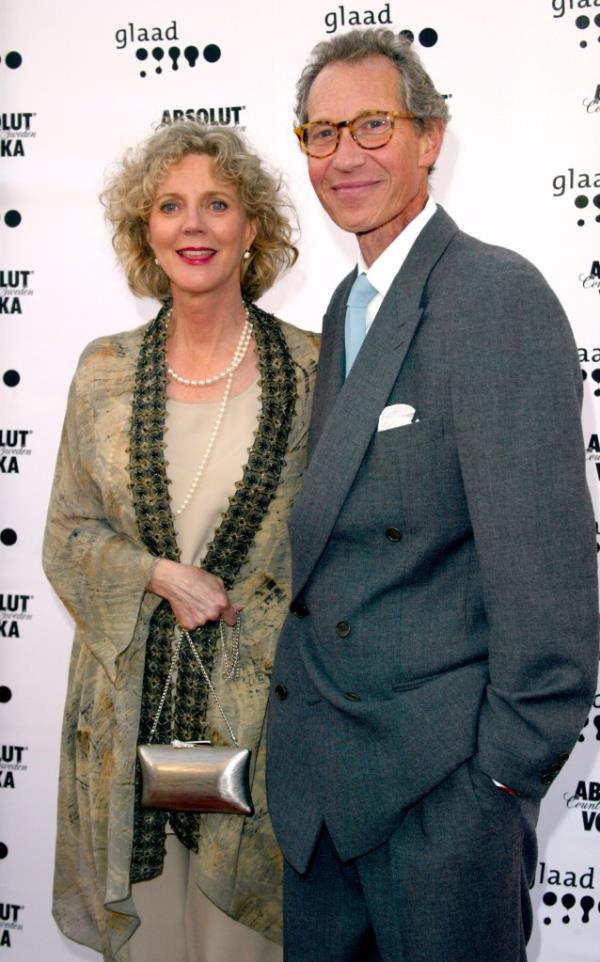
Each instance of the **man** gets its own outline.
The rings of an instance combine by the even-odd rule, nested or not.
[[[311,431],[309,468],[291,518],[294,595],[273,671],[269,732],[268,786],[272,818],[285,858],[285,959],[290,962],[523,962],[532,922],[528,891],[536,861],[535,824],[539,800],[568,757],[593,696],[597,665],[597,592],[594,523],[586,482],[579,414],[581,379],[569,325],[554,295],[533,266],[512,252],[486,245],[464,234],[428,196],[428,174],[442,147],[447,108],[407,42],[388,31],[355,31],[319,45],[298,84],[298,132],[316,194],[335,224],[358,238],[360,282],[354,270],[337,288],[327,310]]]

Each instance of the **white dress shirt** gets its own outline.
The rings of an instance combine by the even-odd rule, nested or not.
[[[395,277],[402,266],[410,250],[421,232],[427,223],[435,213],[437,206],[430,196],[424,208],[400,233],[368,268],[359,250],[358,273],[365,273],[378,292],[368,305],[366,315],[366,330],[368,331]]]

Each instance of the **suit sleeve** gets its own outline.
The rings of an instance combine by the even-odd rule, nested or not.
[[[479,764],[485,773],[531,797],[541,797],[569,755],[593,698],[598,668],[598,612],[596,551],[594,518],[585,475],[585,457],[580,418],[582,381],[570,327],[557,299],[539,273],[524,261],[488,276],[479,304],[465,305],[465,315],[474,318],[454,355],[452,398],[458,450],[482,579],[485,610],[489,628],[489,683],[481,710],[478,735]]]
[[[116,675],[116,660],[131,642],[146,588],[157,559],[124,533],[114,530],[106,516],[102,494],[93,476],[94,457],[97,453],[92,415],[85,380],[78,371],[71,386],[49,507],[43,549],[43,562],[45,573],[74,620],[79,634],[113,679]]]

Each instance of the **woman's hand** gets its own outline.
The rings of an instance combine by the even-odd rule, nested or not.
[[[230,626],[235,625],[242,606],[231,604],[221,579],[199,568],[164,559],[159,559],[147,587],[149,591],[167,600],[170,604],[179,625],[185,629],[190,630],[221,618]]]

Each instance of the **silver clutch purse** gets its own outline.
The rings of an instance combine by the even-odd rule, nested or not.
[[[142,773],[143,784],[141,805],[145,807],[178,811],[230,813],[248,816],[254,813],[249,782],[249,769],[251,753],[249,749],[214,746],[209,743],[180,742],[176,741],[169,745],[139,745],[138,752]]]
[[[177,638],[168,675],[150,735],[150,740],[154,736],[169,688],[178,663],[183,638],[189,643],[207,684],[215,699],[235,747],[217,746],[205,741],[185,742],[174,739],[170,744],[147,744],[137,746],[142,775],[142,807],[176,811],[226,813],[247,816],[254,814],[249,775],[251,751],[240,747],[199,654],[188,632],[182,630]]]

